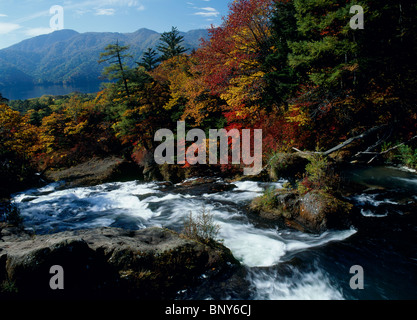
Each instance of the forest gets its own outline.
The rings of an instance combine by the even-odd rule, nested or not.
[[[119,155],[140,163],[146,155],[153,152],[157,145],[153,138],[158,129],[166,128],[175,132],[178,121],[185,121],[188,129],[262,129],[263,133],[263,162],[266,166],[276,153],[301,152],[315,152],[326,155],[334,152],[350,161],[398,161],[410,167],[417,167],[417,150],[413,144],[417,129],[416,89],[417,7],[415,2],[366,0],[357,1],[309,0],[240,0],[231,2],[229,12],[220,26],[209,28],[209,38],[202,39],[199,48],[190,53],[182,46],[183,40],[176,28],[163,34],[158,47],[148,49],[136,68],[127,67],[130,60],[129,47],[118,43],[109,44],[97,59],[104,69],[103,74],[110,80],[98,94],[76,94],[60,97],[45,97],[23,101],[10,101],[0,96],[0,156],[2,184],[2,195],[22,187],[33,174],[51,168],[58,169],[72,166],[92,158]],[[364,29],[351,29],[350,22],[353,16],[349,9],[358,4],[364,9]],[[241,171],[242,166],[233,166],[235,172]],[[222,165],[225,170],[231,170],[232,166]]]

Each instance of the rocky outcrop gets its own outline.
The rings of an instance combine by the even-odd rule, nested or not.
[[[45,178],[50,181],[65,181],[68,186],[91,186],[112,181],[143,179],[143,169],[132,161],[128,161],[117,157],[111,157],[103,159],[95,158],[73,167],[59,170],[47,170],[44,174]]]
[[[218,243],[205,244],[192,240],[183,238],[178,234],[170,230],[158,228],[150,228],[137,231],[132,231],[110,228],[103,228],[91,230],[69,231],[48,235],[33,236],[19,230],[7,228],[3,225],[0,235],[0,298],[61,299],[95,299],[104,298],[127,299],[173,299],[178,291],[197,285],[202,278],[215,278],[232,270],[239,265],[228,248]],[[56,264],[64,269],[64,290],[52,290],[50,286],[51,278],[55,275],[49,271]]]
[[[168,189],[172,192],[176,193],[180,193],[193,195],[214,194],[212,193],[224,192],[232,190],[237,186],[224,182],[222,179],[206,177],[197,178],[189,179],[175,185],[174,188]]]
[[[273,196],[269,195],[269,199],[265,199],[265,196],[254,199],[250,206],[251,210],[263,218],[277,221],[303,232],[317,233],[321,233],[329,229],[342,229],[349,228],[352,223],[352,214],[353,205],[347,202],[341,200],[330,194],[319,191],[311,191],[305,194],[300,195],[297,191],[291,190],[277,190]]]

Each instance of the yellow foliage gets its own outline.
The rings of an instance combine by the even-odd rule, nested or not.
[[[29,116],[22,116],[19,112],[12,110],[8,105],[0,104],[0,140],[1,146],[13,151],[22,156],[30,159],[41,147],[38,142],[39,133],[39,129],[29,123]]]
[[[302,109],[299,105],[290,105],[289,108],[288,113],[289,115],[285,118],[291,123],[298,123],[299,126],[304,126],[308,124],[311,120],[308,114],[304,111]]]

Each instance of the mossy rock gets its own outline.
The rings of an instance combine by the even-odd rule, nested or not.
[[[261,217],[268,220],[279,221],[288,226],[304,232],[313,233],[321,233],[330,229],[345,229],[351,226],[351,213],[354,205],[339,199],[332,195],[321,191],[311,191],[305,194],[300,194],[295,190],[277,190],[272,194],[266,195],[254,199],[250,205],[250,209]]]
[[[220,243],[203,243],[183,238],[177,233],[168,229],[154,228],[134,231],[111,228],[101,228],[89,230],[69,231],[48,235],[40,235],[35,238],[16,238],[2,230],[3,239],[0,243],[0,283],[3,287],[0,297],[9,298],[18,289],[17,298],[73,299],[83,299],[108,298],[127,299],[174,299],[178,291],[196,286],[203,275],[211,279],[220,274],[228,274],[240,265],[229,250]],[[52,291],[49,286],[50,275],[49,270],[52,265],[61,265],[65,272],[65,289],[60,292]]]
[[[353,205],[347,202],[343,201],[328,193],[317,191],[311,191],[300,198],[299,216],[295,219],[303,225],[305,229],[311,232],[320,233],[330,229],[343,229],[350,226],[350,213],[353,209]]]

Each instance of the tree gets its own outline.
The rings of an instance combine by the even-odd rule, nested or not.
[[[0,103],[7,103],[9,100],[7,98],[3,97],[1,93],[0,94]]]
[[[157,52],[153,49],[152,48],[148,48],[145,52],[140,63],[136,62],[138,65],[144,67],[146,71],[152,71],[157,65],[160,60],[157,56],[158,56]]]
[[[273,4],[273,0],[241,0],[232,2],[229,6],[230,12],[220,27],[213,27],[209,30],[210,38],[202,41],[202,47],[195,53],[200,63],[198,67],[202,77],[211,94],[219,97],[224,101],[223,110],[227,116],[229,124],[252,124],[261,118],[264,106],[263,102],[265,89],[265,83],[264,79],[265,73],[263,62],[271,50],[270,41],[270,18]]]
[[[297,78],[297,74],[294,69],[289,66],[288,61],[288,56],[290,52],[288,41],[294,41],[298,39],[296,13],[293,1],[280,0],[276,1],[271,20],[271,39],[273,46],[272,52],[267,56],[263,62],[263,67],[266,71],[265,80],[267,84],[266,89],[266,93],[264,97],[267,105],[274,105],[279,107],[282,103],[286,108],[287,100],[293,94],[299,83]]]
[[[161,44],[156,47],[162,54],[161,60],[164,61],[174,57],[178,56],[187,51],[187,49],[180,44],[184,41],[184,37],[180,35],[178,30],[176,27],[172,27],[172,30],[169,32],[164,32],[161,36],[160,40]]]
[[[127,96],[130,97],[127,77],[126,72],[128,68],[124,63],[122,59],[129,58],[133,57],[129,54],[125,53],[131,46],[120,46],[118,40],[115,44],[110,44],[105,48],[105,52],[101,53],[99,63],[108,62],[111,64],[108,67],[104,68],[103,75],[107,76],[109,80],[118,79],[123,81],[124,86]]]
[[[0,197],[8,196],[11,193],[16,191],[20,188],[26,187],[25,182],[29,181],[36,171],[33,164],[35,154],[42,149],[39,143],[39,129],[29,123],[28,116],[23,116],[17,111],[12,110],[9,106],[0,103],[0,175],[1,179],[0,184]]]

